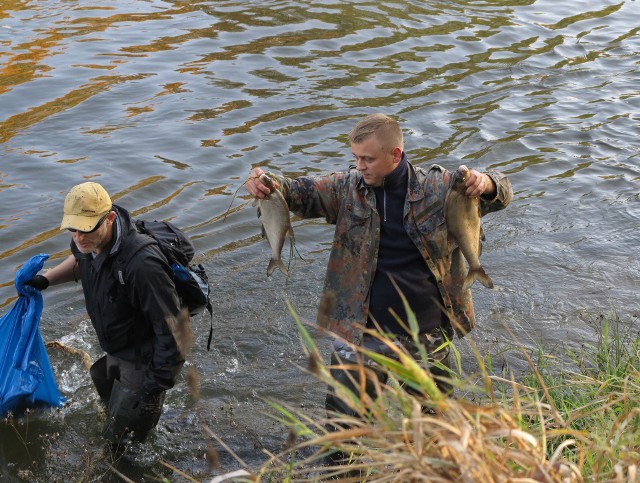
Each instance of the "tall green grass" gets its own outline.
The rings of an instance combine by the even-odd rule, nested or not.
[[[549,444],[550,449],[556,448],[567,436],[580,441],[574,451],[565,455],[567,459],[579,465],[583,478],[595,481],[637,481],[637,467],[640,462],[640,336],[636,320],[626,324],[614,314],[605,317],[601,315],[590,319],[596,337],[594,343],[584,343],[579,349],[567,350],[566,357],[573,369],[566,369],[567,363],[546,356],[541,352],[537,356],[536,370],[524,378],[523,383],[527,389],[526,396],[530,399],[537,399],[551,407],[556,415],[552,423],[540,418],[532,418],[527,424],[532,430],[545,427],[548,435],[553,437]]]
[[[490,372],[491,360],[474,351],[480,374],[480,385],[461,379],[455,371],[451,373],[452,382],[458,389],[455,394],[474,393],[474,403],[462,397],[445,397],[438,389],[428,370],[382,335],[380,339],[395,350],[395,358],[389,358],[355,347],[361,354],[374,360],[389,377],[383,385],[371,369],[361,364],[347,367],[367,374],[375,383],[379,397],[373,398],[356,394],[333,379],[311,336],[292,310],[309,360],[309,368],[322,383],[330,385],[358,416],[353,418],[336,414],[313,419],[298,411],[273,402],[276,417],[290,428],[290,446],[273,456],[251,477],[251,481],[358,481],[387,482],[430,481],[494,482],[513,481],[528,482],[637,481],[640,461],[640,338],[635,320],[626,325],[615,315],[597,318],[595,326],[596,340],[559,357],[550,357],[540,349],[532,351],[519,346],[515,347],[529,363],[529,371],[517,381],[515,375],[497,376]],[[336,451],[343,452],[349,464],[324,464],[326,456]],[[417,324],[410,319],[410,331],[417,342]],[[459,355],[454,345],[448,341],[455,361]],[[327,427],[341,428],[330,432]]]

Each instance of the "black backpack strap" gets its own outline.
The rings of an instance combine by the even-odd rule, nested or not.
[[[209,298],[208,296],[207,301],[206,309],[210,314],[210,324],[211,322],[207,345],[207,351],[210,351],[211,341],[212,343],[213,329],[213,311],[212,304]]]
[[[157,242],[150,236],[138,233],[133,240],[121,247],[120,251],[117,255],[114,262],[114,266],[116,278],[123,287],[125,285],[124,272],[125,267],[129,264],[130,260],[143,248],[150,245],[157,244]]]

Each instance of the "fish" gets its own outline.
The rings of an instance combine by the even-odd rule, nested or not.
[[[282,194],[275,186],[274,180],[266,174],[262,174],[259,179],[266,186],[272,191],[264,198],[255,200],[252,206],[257,206],[257,212],[262,224],[262,234],[267,240],[270,246],[272,254],[267,269],[267,276],[271,276],[275,269],[277,268],[288,277],[288,270],[282,261],[281,254],[285,239],[289,238],[293,243],[294,235],[291,224],[289,208]]]
[[[88,371],[93,363],[89,354],[85,351],[81,349],[75,348],[58,341],[47,341],[44,346],[48,348],[53,348],[75,355],[79,356],[83,364]]]
[[[479,202],[479,198],[470,198],[465,194],[466,188],[465,184],[470,175],[470,170],[462,164],[453,175],[453,182],[445,197],[445,220],[450,246],[458,245],[453,249],[460,249],[468,265],[468,271],[463,282],[463,290],[468,290],[476,279],[487,288],[494,288],[492,280],[481,265],[479,259],[481,251],[481,226]]]

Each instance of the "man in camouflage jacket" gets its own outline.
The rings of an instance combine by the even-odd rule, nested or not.
[[[405,294],[411,307],[418,306],[416,313],[420,327],[426,335],[427,348],[435,349],[442,341],[442,331],[450,338],[454,330],[461,338],[476,325],[470,290],[463,290],[461,281],[466,273],[465,263],[459,252],[451,250],[444,215],[445,198],[453,178],[450,172],[435,164],[427,169],[409,164],[403,149],[402,132],[397,122],[381,113],[363,118],[351,131],[349,138],[356,165],[348,171],[325,176],[289,178],[268,174],[276,180],[291,211],[302,218],[324,217],[327,222],[336,226],[325,282],[322,307],[331,307],[318,313],[318,323],[349,343],[384,352],[384,347],[363,333],[366,328],[372,328],[383,319],[382,330],[397,334],[402,341],[408,335],[389,318],[389,307],[406,322],[406,315],[399,301],[392,293],[399,286]],[[481,216],[508,206],[513,196],[509,180],[495,171],[483,173],[471,169],[466,192],[468,197],[479,197]],[[257,198],[264,198],[270,190],[258,180],[263,171],[255,167],[246,184],[247,190]],[[333,363],[353,360],[353,351],[340,339],[334,345]],[[326,408],[346,413],[353,413],[329,392]],[[449,358],[447,352],[434,359],[444,362]],[[350,379],[338,376],[342,383]]]

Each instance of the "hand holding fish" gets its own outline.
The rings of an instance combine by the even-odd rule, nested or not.
[[[245,184],[247,191],[257,199],[263,199],[267,198],[271,191],[269,187],[262,182],[260,178],[265,173],[261,168],[257,167],[252,170]]]
[[[475,280],[480,281],[486,288],[493,288],[493,282],[481,265],[479,260],[481,249],[481,229],[479,199],[480,195],[495,193],[496,187],[489,176],[474,170],[470,170],[462,164],[452,175],[453,181],[447,193],[445,201],[445,219],[450,246],[455,250],[459,251],[466,260],[469,268],[467,274],[462,282],[462,287],[465,291],[469,289]]]
[[[465,184],[466,188],[465,195],[471,198],[477,198],[483,195],[490,195],[495,194],[496,190],[494,182],[488,175],[472,169],[473,170],[469,170],[469,176]]]
[[[257,206],[257,212],[262,224],[262,234],[267,240],[273,252],[267,270],[267,275],[270,276],[277,267],[288,277],[288,271],[281,258],[281,252],[285,241],[288,237],[293,245],[294,236],[289,213],[289,208],[282,194],[278,189],[275,179],[269,176],[260,168],[254,168],[245,184],[246,190],[256,198],[252,206]]]

